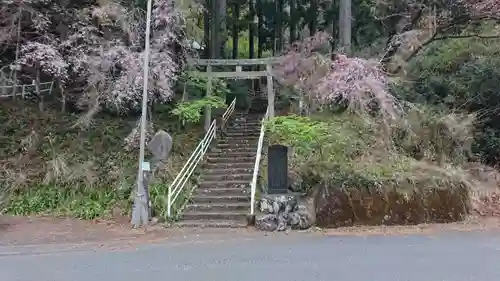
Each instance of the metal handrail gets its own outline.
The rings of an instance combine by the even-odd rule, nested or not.
[[[211,124],[207,132],[181,170],[168,189],[167,202],[167,216],[170,217],[172,216],[172,205],[173,205],[197,166],[200,161],[202,160],[212,141],[216,136],[217,128],[217,124],[215,118]],[[236,101],[236,97],[226,110],[223,116],[224,122],[228,120],[234,111]]]
[[[254,216],[255,210],[255,199],[257,182],[258,172],[259,174],[260,163],[262,152],[263,143],[265,131],[265,122],[268,118],[269,111],[269,107],[268,107],[264,116],[261,122],[261,128],[258,143],[258,147],[257,149],[255,162],[251,184],[251,203],[250,214]]]
[[[233,99],[233,100],[226,110],[222,117],[223,121],[224,119],[224,124],[226,123],[234,111],[235,110],[236,98]]]

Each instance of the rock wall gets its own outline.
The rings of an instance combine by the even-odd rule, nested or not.
[[[260,230],[267,231],[284,231],[290,229],[306,229],[312,226],[315,221],[315,215],[308,211],[308,208],[305,202],[301,202],[299,195],[290,195],[267,195],[258,201],[258,205],[260,212],[255,219],[255,227]]]
[[[470,192],[465,186],[458,185],[446,188],[433,188],[407,189],[383,187],[378,188],[372,187],[341,188],[326,184],[322,184],[310,189],[306,195],[291,194],[279,195],[266,195],[257,203],[261,213],[255,217],[255,225],[258,229],[266,231],[283,231],[289,229],[306,229],[314,225],[324,228],[330,228],[359,225],[410,225],[424,223],[443,223],[463,220],[469,213],[471,209]]]
[[[425,223],[443,223],[463,220],[470,210],[468,192],[465,188],[453,189],[434,189],[423,192],[417,191],[406,193],[397,190],[379,191],[362,190],[328,189],[324,188],[328,193],[322,192],[320,198],[316,202],[316,220],[319,227],[329,228],[358,225],[407,225]]]

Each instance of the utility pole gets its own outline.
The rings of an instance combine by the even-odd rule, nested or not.
[[[137,191],[135,196],[131,222],[134,228],[139,227],[142,223],[146,228],[149,218],[149,197],[144,185],[144,172],[150,168],[145,166],[144,160],[145,154],[145,145],[146,123],[148,96],[148,84],[149,64],[150,42],[150,36],[152,5],[152,0],[148,0],[147,5],[146,31],[145,34],[145,49],[143,67],[143,85],[142,108],[140,127],[140,144],[138,176],[137,185]]]

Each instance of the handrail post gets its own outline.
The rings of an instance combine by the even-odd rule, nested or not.
[[[205,140],[204,138],[201,142],[201,152],[203,155],[203,152],[205,148]],[[207,132],[207,136],[210,132],[210,128],[208,128]]]
[[[171,216],[171,209],[172,201],[171,203],[172,199],[171,201],[172,195],[172,186],[170,185],[168,189],[167,202],[167,217],[170,218]]]
[[[214,125],[215,123],[214,128],[214,137],[212,138],[217,139],[217,126],[216,119],[214,119]]]

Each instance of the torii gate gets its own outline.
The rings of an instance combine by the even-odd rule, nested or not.
[[[212,78],[246,79],[258,79],[262,77],[267,77],[267,86],[268,108],[269,106],[268,116],[272,118],[275,114],[274,104],[275,106],[275,96],[273,82],[272,65],[281,61],[282,57],[269,57],[271,58],[248,59],[189,59],[187,64],[194,66],[206,66],[206,72],[202,72],[202,76],[207,77],[207,87],[206,96],[210,95],[212,84]],[[205,130],[208,130],[212,121],[211,110],[209,105],[205,110]],[[211,66],[235,66],[235,71],[214,72]],[[243,71],[242,66],[256,66],[259,70],[261,65],[265,65],[267,69],[256,71]]]

